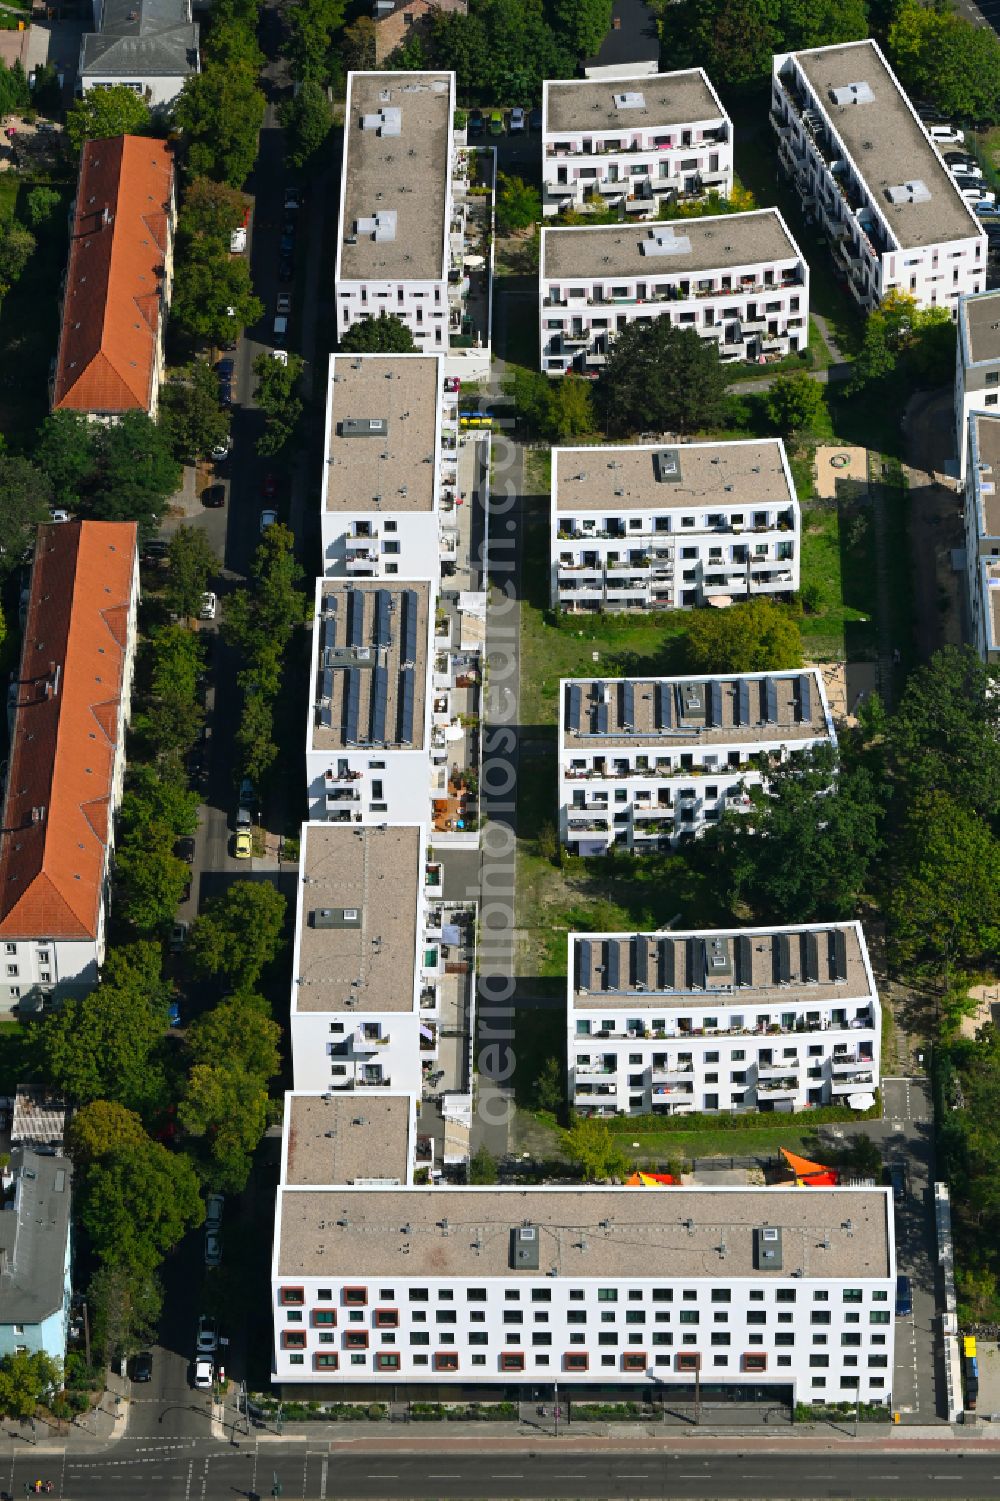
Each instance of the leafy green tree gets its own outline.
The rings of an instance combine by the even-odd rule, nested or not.
[[[786,608],[764,596],[759,596],[721,610],[707,609],[691,612],[685,642],[685,659],[688,672],[735,673],[784,670],[802,666],[801,639],[794,619]]]
[[[193,834],[198,822],[198,794],[188,789],[181,766],[140,762],[129,767],[127,789],[123,798],[120,818],[123,832],[150,840],[164,827],[177,837]]]
[[[265,99],[255,80],[256,75],[244,69],[210,65],[201,72],[188,78],[174,108],[174,121],[183,132],[192,173],[225,182],[236,188],[242,187],[252,168],[257,154],[257,138],[264,119]]]
[[[49,414],[40,426],[34,448],[34,462],[44,471],[52,485],[54,502],[61,507],[76,511],[95,478],[97,469],[96,426],[78,413],[59,410]]]
[[[539,101],[542,79],[574,76],[579,55],[573,38],[568,38],[536,0],[471,0],[469,14],[432,12],[422,45],[428,65],[456,70],[458,95],[491,103],[499,99]],[[566,19],[572,24],[571,0],[567,0]]]
[[[236,341],[247,327],[257,322],[263,315],[263,304],[253,291],[250,267],[246,258],[232,255],[212,243],[191,244],[187,253],[178,258],[171,311],[171,317],[176,326],[197,343],[222,345]]]
[[[499,1183],[499,1170],[497,1160],[484,1145],[478,1149],[472,1156],[469,1163],[468,1178],[469,1183],[475,1185],[487,1185]]]
[[[889,58],[908,91],[932,101],[947,115],[988,125],[1000,120],[1000,38],[988,27],[978,27],[946,5],[925,6],[914,0],[901,0],[888,34]]]
[[[246,990],[227,997],[195,1020],[188,1029],[186,1041],[189,1054],[194,1064],[217,1068],[232,1068],[265,1082],[278,1074],[280,1067],[279,1045],[282,1027],[273,1019],[269,1004],[263,996]],[[216,967],[210,972],[216,976],[221,971]]]
[[[74,1112],[66,1131],[67,1148],[77,1168],[83,1171],[94,1161],[127,1146],[141,1145],[149,1139],[139,1115],[114,1101],[94,1099]]]
[[[109,1262],[96,1271],[88,1286],[87,1301],[92,1332],[92,1345],[100,1364],[106,1366],[117,1358],[130,1356],[152,1343],[156,1336],[163,1303],[163,1291],[157,1276],[148,1272],[137,1272]]]
[[[91,89],[75,100],[66,116],[66,136],[74,150],[79,152],[87,140],[116,137],[123,134],[142,135],[149,132],[151,123],[150,111],[144,100],[128,84]]]
[[[280,683],[281,663],[293,630],[305,619],[305,597],[301,589],[302,570],[294,558],[294,535],[280,523],[267,529],[259,545],[251,568],[252,586],[235,591],[230,597],[224,629],[227,639],[242,648],[248,660],[249,668],[244,687],[255,682],[274,696]]]
[[[612,14],[611,0],[556,0],[553,9],[553,24],[562,37],[566,46],[579,56],[588,57],[597,52],[611,26]]]
[[[561,1144],[564,1155],[577,1169],[585,1182],[605,1182],[626,1177],[631,1170],[631,1163],[605,1122],[596,1117],[578,1117],[569,1129],[561,1133]]]
[[[945,788],[951,797],[977,815],[995,820],[1000,813],[1000,670],[995,666],[986,667],[972,648],[949,646],[936,653],[929,663],[916,669],[910,676],[887,731],[889,760],[893,775],[909,800]]]
[[[220,407],[217,377],[206,361],[197,360],[166,383],[161,392],[161,420],[170,434],[176,458],[190,462],[206,457],[228,439],[230,428],[229,415]]]
[[[15,218],[0,227],[0,296],[5,295],[12,285],[17,282],[36,248],[36,239],[30,230]]]
[[[15,60],[10,67],[0,60],[0,116],[6,116],[26,110],[32,106],[33,100],[22,65],[19,60]]]
[[[268,1124],[268,1097],[266,1087],[257,1076],[249,1075],[237,1068],[196,1064],[191,1072],[185,1094],[178,1107],[178,1121],[188,1135],[203,1142],[205,1150],[203,1169],[207,1183],[214,1189],[238,1194],[245,1187],[252,1163],[252,1156]]]
[[[51,485],[45,473],[28,459],[0,451],[0,573],[6,575],[18,567],[26,551],[32,545],[37,524],[48,520],[52,499]]]
[[[277,757],[278,747],[274,740],[273,699],[257,691],[247,691],[244,696],[244,704],[236,739],[240,768],[256,783],[261,782]]]
[[[513,401],[529,433],[552,443],[562,443],[594,432],[595,420],[591,382],[574,376],[552,379],[539,372],[513,367],[511,375],[504,382],[503,390]]]
[[[728,378],[715,341],[702,339],[693,329],[676,327],[662,317],[648,324],[632,323],[611,341],[606,365],[598,383],[598,398],[610,427],[616,434],[650,430],[684,433],[710,429],[721,421]]]
[[[223,182],[218,182],[209,177],[195,176],[190,181],[184,193],[178,221],[177,236],[179,247],[212,245],[223,253],[228,253],[231,232],[244,223],[250,201],[247,195]]]
[[[342,64],[345,71],[373,71],[376,67],[376,24],[370,16],[362,15],[344,28],[341,46],[341,54]]]
[[[258,454],[273,455],[281,451],[291,438],[302,412],[302,403],[298,390],[304,363],[300,356],[290,353],[286,361],[275,360],[269,352],[263,352],[255,359],[253,368],[257,381],[254,393],[254,399],[265,415],[265,427],[256,444]]]
[[[151,935],[163,931],[171,921],[182,898],[188,882],[188,870],[186,864],[172,853],[173,832],[165,826],[159,826],[145,839],[126,839],[117,852],[117,872],[122,890],[124,913],[132,927],[140,934]]]
[[[160,976],[161,953],[157,944],[132,942],[128,947],[108,950],[100,986],[83,996],[68,998],[59,1009],[46,1013],[37,1027],[33,1044],[43,1077],[80,1106],[101,1098],[138,1110],[154,1098],[163,1078],[154,1058],[167,1024],[167,994]]]
[[[718,880],[728,879],[730,901],[747,901],[764,916],[781,913],[785,922],[802,922],[846,918],[854,913],[880,848],[884,801],[870,773],[864,766],[842,767],[829,747],[823,745],[767,767],[767,786],[750,788],[751,812],[730,815],[697,853],[698,864]]]
[[[228,13],[215,11],[214,23],[208,34],[205,49],[206,57],[213,67],[243,72],[254,77],[259,75],[265,63],[265,57],[258,44],[252,18],[232,12]]]
[[[380,313],[377,318],[363,318],[353,324],[340,339],[341,352],[360,353],[366,352],[387,353],[408,353],[416,351],[416,345],[409,327],[396,316]]]
[[[167,589],[167,601],[170,608],[182,618],[196,617],[210,577],[218,569],[219,561],[203,529],[182,525],[172,535],[169,545],[169,579]]]
[[[541,196],[537,188],[527,183],[519,176],[502,173],[498,173],[496,200],[496,228],[501,235],[508,235],[518,230],[522,230],[539,221],[542,216]]]
[[[764,406],[769,420],[779,433],[786,437],[802,433],[816,433],[830,427],[824,388],[804,371],[778,374],[765,395]]]
[[[224,976],[237,992],[248,990],[257,982],[264,969],[274,960],[281,945],[286,909],[286,898],[269,882],[234,881],[221,896],[210,902],[191,926],[187,955],[195,973],[203,977]]]
[[[98,450],[98,471],[94,487],[80,505],[89,518],[115,521],[136,520],[141,533],[149,532],[168,498],[179,489],[182,471],[173,454],[169,431],[153,422],[144,411],[128,411],[115,423],[102,427],[96,439]]]
[[[157,699],[176,698],[188,712],[195,703],[199,677],[204,667],[204,648],[198,637],[180,625],[171,625],[154,630],[149,639],[148,650],[150,694]],[[191,741],[197,733],[197,724],[192,730]]]
[[[313,78],[306,78],[295,95],[282,105],[280,113],[281,122],[286,134],[286,158],[293,167],[302,170],[319,160],[320,155],[328,146],[333,124],[333,113],[325,88]],[[360,17],[356,25],[375,25],[369,17]]]
[[[327,82],[330,76],[331,52],[335,35],[343,26],[346,0],[301,0],[288,14],[289,33],[288,54],[294,76],[301,81]]]
[[[911,803],[894,849],[894,857],[886,904],[894,955],[901,966],[943,975],[946,986],[954,969],[972,970],[981,967],[1000,945],[1000,844],[983,820],[943,789],[923,792]]]
[[[39,229],[50,221],[62,202],[62,195],[55,189],[39,183],[30,190],[27,196],[27,216],[32,229]]]
[[[690,0],[665,12],[663,22],[663,42],[679,62],[700,61],[715,80],[730,84],[746,83],[770,75],[772,53],[862,39],[870,34],[866,4],[861,0]]]
[[[565,1087],[562,1063],[558,1058],[552,1057],[546,1059],[535,1081],[534,1094],[536,1106],[540,1110],[558,1115],[565,1101]]]
[[[153,1276],[163,1256],[204,1219],[204,1207],[195,1170],[189,1158],[150,1140],[143,1144],[122,1146],[93,1164],[87,1172],[80,1204],[80,1220],[89,1235],[93,1252],[102,1265],[120,1267],[132,1273]]]
[[[842,1163],[858,1175],[873,1178],[877,1183],[881,1181],[884,1160],[877,1144],[868,1134],[856,1133],[851,1136]]]
[[[22,1349],[0,1358],[0,1413],[23,1421],[33,1417],[39,1404],[61,1385],[61,1364],[43,1351],[30,1352]]]

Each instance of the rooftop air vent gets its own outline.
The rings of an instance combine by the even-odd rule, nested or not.
[[[342,437],[359,437],[363,436],[380,437],[386,437],[388,429],[388,418],[344,418],[340,425],[340,433]]]
[[[931,194],[925,182],[919,178],[896,185],[890,185],[885,191],[891,204],[900,205],[910,203],[922,203],[930,200]]]
[[[870,103],[874,101],[873,91],[867,82],[862,81],[830,90],[830,95],[834,104],[841,107],[850,105]]]
[[[382,107],[375,113],[363,115],[361,119],[361,127],[362,131],[372,132],[381,137],[398,137],[401,133],[401,110],[397,107]]]
[[[782,1271],[782,1233],[779,1227],[764,1226],[754,1230],[754,1270]]]
[[[671,225],[652,227],[647,239],[640,241],[640,252],[647,256],[676,256],[691,254],[691,244],[689,236],[677,234]]]
[[[732,979],[733,968],[727,941],[721,936],[717,935],[706,941],[706,971],[709,978],[718,979]]]
[[[310,915],[310,925],[315,929],[355,929],[361,927],[361,908],[327,908],[313,910]]]
[[[627,91],[613,94],[614,107],[619,110],[645,109],[645,101],[643,93],[639,91]]]
[[[515,1228],[511,1230],[510,1266],[517,1270],[539,1270],[539,1244],[537,1228],[529,1223]]]
[[[679,453],[677,449],[661,449],[654,452],[653,461],[655,478],[657,483],[680,483],[681,475]]]
[[[395,210],[383,210],[370,217],[360,218],[355,221],[355,229],[356,233],[370,236],[373,240],[381,242],[394,241],[396,236],[397,214]]]

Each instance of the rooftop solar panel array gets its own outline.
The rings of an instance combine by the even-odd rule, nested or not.
[[[571,731],[578,732],[580,728],[582,704],[582,690],[578,684],[570,684],[568,690],[567,697],[566,720],[567,728]]]
[[[593,970],[592,955],[592,945],[590,939],[580,939],[576,945],[577,971],[577,987],[581,990],[588,991],[592,989]]]
[[[412,667],[405,667],[399,674],[399,714],[398,739],[401,744],[413,744],[415,689],[414,672]]]
[[[384,743],[386,738],[389,678],[388,668],[379,664],[374,670],[372,676],[372,705],[370,738],[374,744]]]
[[[375,623],[374,644],[379,648],[389,647],[391,637],[390,616],[390,593],[386,590],[377,590],[375,596]]]
[[[347,745],[359,744],[359,727],[361,676],[360,669],[352,668],[346,671],[346,690],[344,698],[344,738]]]
[[[352,647],[361,647],[364,643],[364,613],[365,601],[363,591],[351,590],[347,593],[348,629],[347,644]]]
[[[412,667],[416,664],[418,652],[417,634],[418,598],[416,591],[407,588],[402,595],[402,638],[400,656],[401,666]]]
[[[617,940],[613,940],[605,943],[605,989],[615,991],[620,988],[620,952]]]

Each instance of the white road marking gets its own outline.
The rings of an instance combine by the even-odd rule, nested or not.
[[[320,1501],[326,1501],[328,1474],[328,1458],[324,1456],[321,1462],[320,1495]]]

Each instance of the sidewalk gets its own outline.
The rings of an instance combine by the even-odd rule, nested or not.
[[[54,1453],[100,1451],[123,1438],[127,1429],[129,1406],[126,1394],[127,1383],[113,1372],[109,1372],[107,1379],[108,1385],[98,1404],[87,1413],[71,1420],[52,1425],[38,1420],[22,1422],[6,1421],[0,1427],[0,1454],[13,1457],[26,1457],[34,1453],[50,1455]]]

